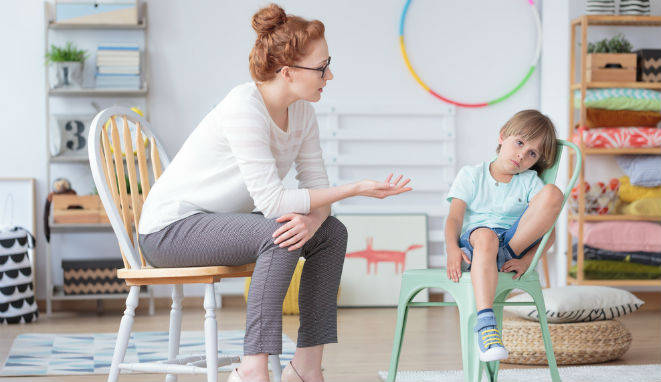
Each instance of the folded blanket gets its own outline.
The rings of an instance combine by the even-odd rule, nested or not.
[[[616,161],[625,174],[629,177],[631,184],[636,186],[651,187],[661,186],[661,156],[655,155],[621,155],[616,157]]]
[[[638,200],[648,198],[661,198],[661,186],[657,187],[644,187],[636,186],[632,185],[628,176],[624,176],[619,179],[620,181],[620,186],[618,191],[618,195],[621,201],[629,203]]]
[[[613,110],[655,111],[657,112],[661,111],[661,93],[653,90],[633,88],[605,88],[601,89],[588,89],[585,96],[584,103],[586,107],[593,108],[599,108]],[[580,91],[576,90],[574,98],[576,108],[580,108]]]
[[[618,261],[602,260],[585,260],[583,270],[586,279],[657,279],[661,278],[661,267],[655,266]],[[573,265],[570,269],[569,273],[572,277],[576,277],[577,271],[577,265]]]
[[[641,264],[656,266],[661,266],[661,252],[619,252],[606,250],[584,245],[584,260],[603,260],[620,261]],[[573,259],[577,261],[578,246],[575,242],[572,247],[573,249]]]
[[[661,198],[643,198],[630,203],[621,203],[617,209],[620,214],[643,216],[661,216]]]
[[[656,127],[661,120],[661,112],[651,111],[614,110],[591,108],[587,108],[586,113],[586,127],[590,128],[607,127],[627,127],[631,126],[650,127]]]

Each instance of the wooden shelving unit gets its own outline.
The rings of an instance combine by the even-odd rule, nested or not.
[[[142,35],[144,43],[141,60],[141,70],[143,78],[143,84],[141,89],[90,88],[50,88],[49,70],[45,70],[45,79],[46,147],[50,147],[50,130],[57,127],[51,126],[50,98],[76,98],[81,99],[104,98],[147,98],[149,91],[148,85],[150,78],[147,47],[147,6],[145,2],[138,2],[140,8],[138,25],[85,24],[55,23],[55,10],[51,2],[44,1],[44,50],[48,51],[52,33],[62,33],[80,36],[80,31],[99,31],[103,34],[124,36],[134,30],[136,35]],[[101,300],[112,299],[126,299],[127,293],[119,293],[84,295],[70,295],[64,294],[62,286],[55,283],[53,273],[53,249],[48,242],[46,248],[46,283],[47,287],[46,298],[46,314],[50,315],[52,311],[52,302],[58,300],[96,300],[99,304]],[[53,223],[51,214],[49,225],[52,234],[84,234],[104,232],[111,232],[112,228],[109,223],[73,224]],[[89,160],[87,156],[54,156],[47,152],[47,184],[49,188],[52,181],[52,164],[79,166],[89,166]],[[139,297],[149,299],[149,314],[154,315],[153,288],[149,287],[141,291]],[[146,116],[150,115],[146,102],[144,111]]]
[[[593,26],[622,26],[645,27],[661,27],[661,16],[585,15],[572,20],[570,28],[570,44],[569,119],[568,130],[569,141],[573,137],[576,121],[575,92],[580,90],[579,126],[586,126],[586,107],[584,101],[587,88],[632,88],[661,90],[661,83],[633,82],[586,82],[587,63],[588,27]],[[633,286],[661,286],[661,280],[586,280],[584,272],[584,254],[583,247],[584,221],[646,221],[661,222],[661,216],[607,215],[590,215],[585,213],[585,195],[584,188],[579,186],[585,182],[585,164],[579,175],[578,213],[569,213],[568,218],[569,223],[574,221],[578,223],[577,268],[576,277],[567,275],[567,283],[578,285]],[[584,147],[582,140],[579,144],[583,157],[583,163],[586,164],[587,156],[598,155],[618,155],[622,154],[645,155],[661,155],[661,148],[613,148],[601,149]],[[580,80],[576,80],[576,61],[577,27],[580,34]],[[568,272],[573,263],[572,235],[568,228],[567,266]],[[575,159],[574,155],[569,158],[569,177],[571,177]]]

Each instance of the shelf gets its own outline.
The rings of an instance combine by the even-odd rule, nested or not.
[[[581,150],[585,155],[623,155],[627,154],[644,155],[661,155],[661,148],[585,148]],[[571,155],[575,155],[572,150]]]
[[[621,280],[601,279],[597,280],[591,279],[587,280],[585,279],[579,283],[578,280],[568,275],[567,278],[567,283],[570,285],[586,285],[609,286],[651,286],[661,286],[661,280],[656,280],[642,279],[638,280],[634,279],[630,280]]]
[[[571,21],[572,27],[577,26],[582,24],[584,19],[587,25],[616,26],[661,26],[661,16],[644,16],[622,15],[585,15]]]
[[[46,12],[47,28],[50,30],[143,30],[147,29],[146,10],[146,3],[144,2],[139,5],[138,24],[92,24],[70,23],[63,22],[59,23],[54,21],[55,15],[55,10],[52,4],[46,4]]]
[[[112,226],[108,223],[51,223],[50,226],[51,232],[78,232],[101,231],[112,231]]]
[[[89,163],[89,158],[85,156],[86,157],[71,157],[61,156],[63,157],[55,156],[50,156],[48,160],[52,163]]]
[[[90,88],[68,89],[49,89],[48,94],[52,96],[67,97],[135,97],[146,96],[148,93],[148,88],[146,87],[142,89],[104,89]]]
[[[93,294],[71,295],[65,295],[63,290],[56,286],[53,291],[52,300],[85,300],[96,299],[100,300],[109,299],[127,299],[128,293],[99,294]],[[139,298],[150,298],[150,294],[147,290],[139,292]]]
[[[66,23],[62,23],[50,22],[48,25],[48,29],[55,30],[142,30],[146,29],[146,20],[140,19],[137,24],[84,24]]]
[[[608,214],[604,215],[583,215],[584,221],[657,221],[661,222],[661,216],[649,216],[629,215]],[[577,221],[579,216],[571,212],[568,219]]]
[[[635,88],[642,89],[661,90],[661,83],[657,82],[646,82],[638,81],[636,82],[586,82],[586,86],[589,90],[589,88]],[[581,83],[575,83],[571,85],[571,90],[580,90],[581,86]]]

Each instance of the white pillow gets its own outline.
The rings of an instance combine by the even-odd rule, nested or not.
[[[566,286],[564,287],[548,288],[542,290],[545,302],[547,321],[551,323],[583,322],[613,319],[636,311],[644,302],[628,291],[615,288],[599,286]],[[538,314],[535,306],[505,306],[505,311],[529,320],[538,321]],[[532,298],[527,293],[523,293],[506,300],[510,302],[532,302]]]

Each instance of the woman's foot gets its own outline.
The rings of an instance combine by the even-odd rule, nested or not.
[[[230,379],[227,381],[236,382],[269,382],[269,375],[267,363],[268,358],[268,354],[260,354],[256,355],[247,355],[242,357],[240,366],[230,374],[230,378],[235,375],[234,379]]]
[[[243,382],[238,372],[238,369],[234,368],[236,369],[233,369],[229,376],[227,380],[227,382]]]
[[[295,369],[290,361],[284,369],[283,369],[281,377],[281,382],[304,382],[303,378],[300,375],[296,369]]]
[[[309,373],[308,375],[304,374],[303,370],[297,370],[294,366],[291,360],[283,370],[281,378],[281,382],[315,382],[319,381],[323,382],[323,376],[320,369],[317,373]]]

